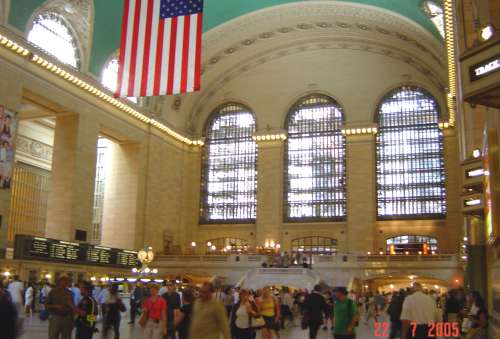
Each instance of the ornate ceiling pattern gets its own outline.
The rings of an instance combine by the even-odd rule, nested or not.
[[[443,44],[427,31],[413,22],[397,14],[367,6],[350,3],[307,2],[270,8],[241,17],[235,22],[230,22],[214,29],[204,35],[204,54],[202,68],[204,85],[202,92],[197,95],[190,109],[186,129],[193,131],[194,121],[199,118],[211,97],[223,89],[228,82],[266,63],[280,59],[286,63],[286,57],[299,53],[305,53],[321,50],[348,50],[361,53],[375,53],[408,64],[425,77],[432,86],[440,91],[444,90],[446,81],[445,52]]]

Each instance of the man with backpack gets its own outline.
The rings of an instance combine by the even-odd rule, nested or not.
[[[334,339],[355,339],[355,328],[359,322],[359,315],[356,304],[352,299],[347,298],[348,292],[345,287],[336,287],[333,291],[335,295],[334,316]]]

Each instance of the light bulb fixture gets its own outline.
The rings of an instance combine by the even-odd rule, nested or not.
[[[474,149],[476,150],[473,150],[472,154],[473,158],[479,158],[481,155],[481,151],[478,149]]]
[[[94,282],[95,281],[98,279],[94,276],[93,276],[89,279]]]
[[[148,267],[147,266],[144,270],[144,274],[145,273],[147,274],[151,272],[150,268]]]
[[[6,271],[2,274],[7,278],[12,274],[8,271]]]
[[[214,245],[212,245],[211,248],[211,250],[215,251],[216,250],[216,246]]]
[[[484,27],[481,30],[480,34],[482,41],[486,41],[492,38],[495,32],[495,30],[493,26],[492,25],[488,25]]]
[[[207,241],[207,246],[210,247],[212,247],[212,243],[209,241],[208,243]]]
[[[151,270],[151,273],[156,274],[158,273],[158,269],[155,268]]]
[[[44,278],[45,276],[45,279],[51,279],[52,275],[51,277],[51,274],[47,274],[49,273],[45,274]]]
[[[191,246],[194,247],[196,247],[196,242],[192,241],[194,242],[191,242]]]

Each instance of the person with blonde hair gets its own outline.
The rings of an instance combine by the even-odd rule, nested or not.
[[[273,295],[269,286],[265,286],[262,291],[262,296],[257,299],[257,304],[259,311],[259,313],[263,316],[265,323],[264,327],[262,329],[262,339],[269,339],[273,338],[273,335],[279,338],[280,316],[280,304]]]

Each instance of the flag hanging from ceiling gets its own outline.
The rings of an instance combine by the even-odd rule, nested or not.
[[[196,91],[200,89],[202,24],[203,0],[125,0],[121,43],[119,59],[118,83],[116,93],[116,97],[156,96],[170,94],[176,94]]]

